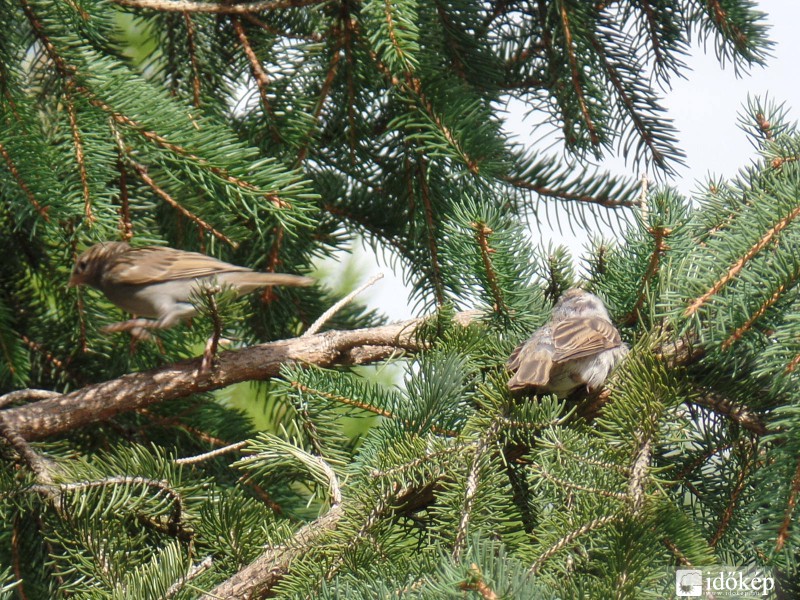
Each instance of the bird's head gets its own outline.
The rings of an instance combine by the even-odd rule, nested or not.
[[[82,253],[77,259],[73,268],[68,284],[71,287],[82,285],[98,286],[107,261],[114,256],[130,249],[128,242],[102,242],[94,245]]]
[[[602,300],[598,297],[580,288],[571,288],[565,292],[559,299],[554,308],[554,314],[558,313],[564,317],[577,316],[601,316],[610,321],[607,310]]]

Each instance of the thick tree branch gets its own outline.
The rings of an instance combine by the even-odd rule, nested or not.
[[[324,3],[327,0],[269,0],[237,4],[210,2],[197,2],[185,0],[112,0],[123,6],[164,12],[240,14],[255,13]]]
[[[262,380],[277,376],[284,362],[328,366],[338,362],[347,364],[371,362],[387,358],[399,349],[416,351],[425,346],[415,335],[415,329],[426,319],[420,318],[389,325],[349,331],[332,331],[308,337],[282,340],[222,353],[218,357],[214,368],[202,374],[200,367],[202,358],[191,359],[143,372],[126,374],[116,379],[82,388],[71,393],[3,411],[6,425],[25,439],[39,439],[109,419],[118,414],[153,404],[226,387],[242,381]],[[466,311],[455,316],[458,323],[465,325],[477,318],[477,311]]]

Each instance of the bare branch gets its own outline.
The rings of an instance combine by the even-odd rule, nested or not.
[[[245,447],[249,443],[245,440],[206,452],[199,455],[177,459],[174,462],[181,465],[190,464],[195,464],[225,454],[236,451]]]
[[[0,397],[0,407],[16,402],[24,400],[42,400],[62,395],[57,392],[47,390],[31,389],[23,389],[10,392],[1,396]]]
[[[146,9],[164,12],[207,13],[230,14],[243,14],[263,12],[273,10],[305,6],[323,3],[328,0],[265,0],[248,3],[236,4],[209,2],[196,2],[189,0],[112,0],[118,4],[129,7]]]
[[[166,600],[173,597],[185,587],[187,583],[196,578],[213,566],[213,560],[211,556],[208,556],[196,565],[193,565],[188,572],[184,575],[169,588],[164,595],[164,599]]]
[[[201,358],[191,359],[143,372],[127,374],[117,379],[88,386],[65,395],[6,410],[4,416],[9,427],[28,440],[39,439],[112,418],[117,414],[153,404],[226,387],[242,381],[263,380],[277,376],[283,363],[294,363],[327,366],[352,358],[350,351],[369,346],[369,362],[386,359],[398,349],[420,351],[425,344],[416,338],[415,330],[426,318],[418,318],[395,324],[349,331],[332,331],[310,337],[282,340],[241,349],[224,352],[218,356],[217,368],[208,373],[199,373]],[[465,326],[477,318],[476,310],[456,314],[456,322]]]
[[[321,517],[301,528],[286,545],[270,548],[249,565],[208,593],[202,596],[200,600],[218,600],[222,598],[229,600],[246,599],[259,597],[260,592],[268,590],[287,573],[292,562],[306,553],[322,535],[335,529],[344,512],[343,505],[337,504]]]
[[[384,273],[380,272],[367,281],[367,282],[351,292],[338,301],[321,315],[308,329],[301,337],[308,337],[317,333],[322,326],[340,310],[362,292],[384,277]]]

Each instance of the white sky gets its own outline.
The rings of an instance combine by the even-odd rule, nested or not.
[[[760,0],[760,8],[768,14],[768,22],[771,26],[769,37],[775,44],[766,68],[755,68],[748,76],[737,79],[731,66],[723,70],[715,57],[713,45],[709,45],[707,54],[695,46],[692,55],[684,59],[692,71],[685,72],[686,79],[674,79],[672,90],[666,94],[665,105],[679,132],[679,143],[686,153],[686,167],[679,167],[677,176],[668,182],[687,195],[698,189],[709,174],[730,177],[753,158],[753,150],[746,136],[737,125],[737,116],[750,96],[767,96],[779,102],[785,102],[793,121],[800,113],[800,69],[797,65],[800,60],[800,0]],[[378,308],[393,320],[412,317],[407,290],[403,285],[401,277],[393,274],[387,265],[381,264],[367,251],[361,261],[364,281],[381,270],[386,276],[362,296],[370,307]],[[511,106],[507,124],[508,131],[523,140],[538,137],[530,133],[533,121],[524,119],[524,111]],[[552,241],[580,248],[588,242],[589,234],[576,228],[574,237],[570,230],[549,232]],[[622,174],[639,175],[628,170],[620,158],[605,161],[606,168]]]

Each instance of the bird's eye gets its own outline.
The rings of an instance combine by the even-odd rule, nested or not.
[[[82,273],[85,269],[87,265],[87,260],[83,259],[78,262],[77,267],[77,271]]]

